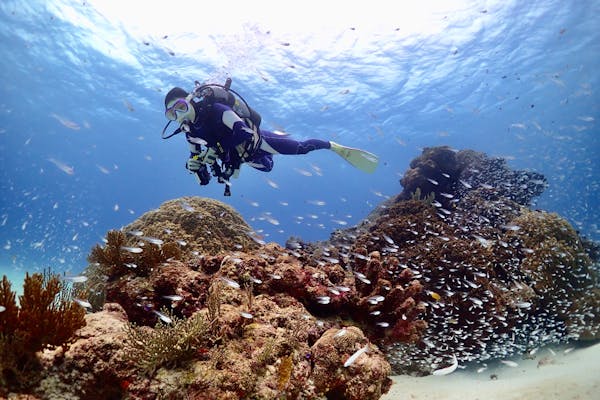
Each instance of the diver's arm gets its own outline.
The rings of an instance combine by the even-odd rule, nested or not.
[[[217,115],[221,114],[221,121],[228,129],[231,133],[230,137],[223,138],[223,143],[228,149],[232,149],[240,144],[253,139],[254,131],[246,125],[232,109],[220,103],[214,103],[213,108]]]

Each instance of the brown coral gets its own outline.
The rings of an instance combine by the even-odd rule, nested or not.
[[[36,273],[30,276],[26,274],[23,290],[23,294],[19,298],[19,325],[18,330],[29,348],[34,351],[40,350],[45,346],[59,346],[68,342],[76,330],[85,325],[84,317],[85,313],[82,307],[73,302],[74,295],[58,275]]]
[[[333,328],[325,332],[321,337],[311,348],[314,365],[312,376],[317,393],[323,393],[328,399],[353,399],[357,400],[378,399],[390,389],[392,381],[388,377],[391,371],[389,365],[377,347],[368,343],[361,330],[355,327],[348,327],[341,330]],[[362,348],[367,350],[352,362],[347,361]]]
[[[222,251],[229,251],[255,249],[259,246],[252,238],[252,229],[234,209],[219,201],[207,198],[195,197],[183,197],[183,198],[167,201],[158,208],[143,215],[135,221],[122,229],[124,232],[141,231],[143,235],[159,238],[165,241],[181,243],[181,251],[184,256],[192,257],[196,254],[215,255]]]
[[[11,289],[11,284],[7,277],[3,275],[3,279],[0,283],[0,305],[4,307],[4,311],[0,315],[0,335],[8,336],[12,336],[18,327],[18,308],[16,302],[16,295]]]
[[[365,277],[356,281],[357,292],[373,296],[373,304],[367,299],[368,311],[379,313],[373,321],[385,325],[382,333],[371,325],[364,328],[371,338],[387,338],[385,349],[396,372],[427,373],[451,351],[463,362],[503,356],[546,343],[584,337],[593,338],[600,332],[599,316],[598,277],[587,255],[579,237],[566,221],[550,214],[530,211],[525,206],[546,187],[545,178],[536,172],[510,170],[503,159],[489,158],[483,154],[470,151],[454,151],[443,147],[425,149],[422,155],[413,161],[402,182],[405,186],[402,194],[378,209],[356,228],[338,232],[324,246],[350,247],[347,265]],[[413,296],[404,294],[408,280],[415,280],[422,289]],[[435,192],[434,202],[411,197],[417,191],[426,192]],[[420,312],[416,314],[405,313],[412,308]]]
[[[5,276],[0,287],[0,296],[7,305],[5,312],[0,314],[0,381],[3,388],[20,388],[33,386],[36,382],[36,373],[40,365],[34,353],[46,347],[54,347],[68,344],[76,330],[85,325],[84,311],[80,306],[73,302],[74,292],[57,276],[45,270],[44,274],[36,273],[32,275],[26,274],[23,289],[23,293],[19,298],[19,307],[16,306],[14,293],[10,289],[10,284]]]
[[[85,315],[86,326],[78,330],[73,338],[73,342],[67,350],[59,348],[53,351],[45,350],[40,356],[41,363],[44,368],[41,381],[36,391],[43,398],[77,398],[85,400],[125,398],[128,386],[133,380],[133,375],[139,372],[134,368],[137,364],[132,364],[127,361],[125,345],[127,318],[123,310],[117,303],[106,303],[101,311]]]
[[[108,276],[109,280],[130,273],[137,275],[148,275],[152,270],[168,260],[174,258],[179,258],[181,253],[178,245],[173,242],[168,242],[161,245],[154,243],[148,243],[141,240],[134,236],[127,237],[122,231],[111,230],[106,234],[106,246],[95,245],[92,249],[90,254],[87,260],[93,265],[97,265],[100,271],[99,272]],[[93,273],[89,275],[95,277],[97,273]]]

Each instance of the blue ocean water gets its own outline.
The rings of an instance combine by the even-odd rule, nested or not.
[[[191,195],[211,197],[232,205],[265,240],[283,244],[291,235],[310,241],[327,239],[333,230],[356,224],[378,204],[401,191],[399,179],[423,147],[445,145],[506,157],[511,168],[537,170],[547,177],[550,185],[534,206],[561,214],[586,236],[600,241],[600,134],[598,124],[600,117],[600,1],[419,1],[406,9],[377,2],[362,5],[311,9],[307,3],[287,5],[288,9],[255,9],[229,17],[226,11],[200,9],[190,13],[192,2],[140,4],[132,2],[110,7],[103,1],[2,1],[0,5],[0,273],[12,275],[47,268],[75,273],[85,268],[88,251],[110,230],[123,226],[169,199]],[[267,174],[244,167],[238,180],[233,181],[231,197],[223,197],[223,187],[215,182],[202,188],[184,168],[189,149],[182,136],[165,141],[159,137],[165,122],[162,98],[173,85],[192,89],[194,80],[224,83],[226,77],[233,78],[233,86],[263,117],[263,128],[283,130],[298,138],[320,138],[367,150],[380,156],[381,164],[374,174],[361,173],[328,150],[301,156],[276,156],[274,170]]]

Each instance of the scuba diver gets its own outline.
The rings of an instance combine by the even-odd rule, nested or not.
[[[296,155],[322,149],[331,149],[355,167],[369,173],[374,171],[378,163],[378,156],[365,151],[340,145],[332,141],[313,139],[298,141],[291,138],[285,133],[260,129],[261,117],[239,94],[230,88],[232,79],[228,78],[225,85],[213,84],[202,85],[196,80],[194,90],[190,93],[179,87],[172,88],[165,97],[165,116],[169,121],[162,131],[161,138],[166,139],[184,131],[190,147],[190,155],[185,166],[191,173],[195,173],[201,185],[207,185],[213,176],[217,178],[219,183],[225,184],[225,197],[230,195],[230,177],[237,178],[242,164],[246,164],[261,171],[268,172],[273,168],[273,154]],[[167,128],[173,120],[181,125],[172,133],[165,136]]]

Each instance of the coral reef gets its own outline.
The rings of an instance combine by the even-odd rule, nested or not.
[[[546,178],[537,172],[512,170],[507,166],[505,159],[499,158],[489,158],[485,154],[469,150],[456,151],[446,146],[425,148],[420,156],[411,161],[410,166],[401,180],[403,190],[398,199],[409,200],[417,189],[426,194],[435,193],[438,201],[445,205],[450,203],[455,199],[461,198],[473,188],[483,187],[500,196],[522,205],[529,205],[534,197],[539,196],[547,186]],[[451,194],[452,198],[441,195],[442,193]]]
[[[157,238],[167,242],[172,241],[180,245],[182,255],[186,257],[197,255],[213,255],[224,251],[247,250],[255,249],[259,246],[255,241],[252,229],[233,208],[217,200],[197,197],[184,197],[179,199],[167,201],[157,209],[146,213],[129,225],[123,228],[122,231],[132,236]]]
[[[374,350],[358,327],[345,327],[340,329],[332,328],[326,331],[311,348],[311,354],[314,359],[313,380],[316,388],[327,388],[319,391],[330,399],[378,399],[382,394],[387,392],[392,383],[388,377],[391,372],[389,364],[381,362],[378,350]],[[340,360],[344,360],[343,368],[339,368]],[[352,363],[352,357],[361,354]],[[360,354],[361,348],[365,349],[364,353]]]
[[[75,331],[84,325],[84,309],[74,302],[75,294],[72,288],[60,279],[58,275],[45,271],[44,273],[26,274],[23,287],[23,293],[19,298],[19,307],[16,303],[15,295],[7,278],[3,277],[0,287],[0,300],[5,309],[0,315],[0,395],[5,387],[19,388],[27,390],[35,384],[39,367],[39,362],[35,355],[38,350],[68,345]]]
[[[409,339],[386,344],[385,350],[395,371],[399,373],[427,374],[454,355],[462,362],[477,361],[503,357],[545,344],[575,339],[597,339],[600,330],[597,271],[588,255],[580,237],[567,222],[554,214],[530,210],[526,207],[545,186],[545,178],[537,173],[509,170],[503,160],[489,159],[483,154],[470,151],[454,151],[443,147],[425,149],[422,155],[411,163],[411,168],[402,180],[404,191],[369,216],[358,228],[336,232],[326,247],[348,248],[343,263],[345,268],[363,272],[368,278],[385,276],[390,281],[389,287],[405,283],[402,277],[408,275],[418,280],[424,290],[412,298],[424,311],[420,316],[427,326]],[[365,254],[377,254],[379,268],[366,268]],[[433,193],[435,198],[423,197],[420,193]],[[387,317],[383,309],[379,317]]]
[[[77,399],[108,398],[277,399],[377,399],[391,387],[390,372],[427,375],[455,357],[462,365],[527,352],[544,344],[600,337],[600,289],[598,273],[598,245],[583,238],[560,216],[528,208],[546,186],[545,177],[534,172],[510,170],[505,161],[468,150],[455,151],[447,147],[426,148],[402,178],[403,192],[382,204],[357,226],[334,232],[329,241],[309,244],[292,237],[284,247],[263,243],[237,213],[216,201],[191,197],[169,201],[119,231],[108,232],[105,245],[92,248],[85,289],[99,311],[85,316],[87,325],[76,332],[75,341],[68,349],[44,350],[37,359],[40,364],[35,393],[45,398],[58,389]],[[0,300],[7,305],[0,326],[5,331],[16,314],[8,282],[0,283]],[[92,397],[94,384],[103,388]]]
[[[85,315],[85,326],[77,331],[73,339],[73,343],[66,349],[58,348],[54,350],[47,350],[40,354],[40,359],[43,369],[41,380],[35,392],[42,398],[67,398],[87,400],[100,399],[117,399],[126,398],[127,387],[132,377],[138,373],[137,364],[129,361],[125,347],[127,320],[126,314],[118,304],[112,303],[106,303],[101,311]]]

